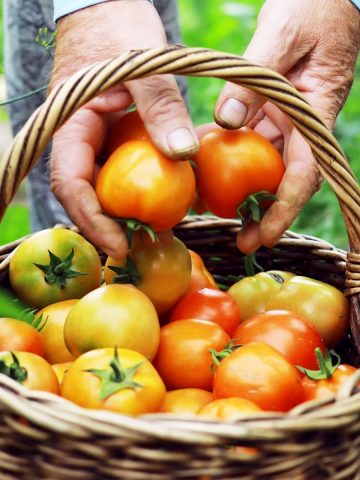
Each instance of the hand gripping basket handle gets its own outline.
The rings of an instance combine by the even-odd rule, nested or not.
[[[42,106],[38,108],[15,138],[0,164],[0,220],[21,182],[33,167],[56,130],[80,107],[100,93],[119,83],[157,74],[173,74],[195,76],[218,77],[246,87],[267,98],[287,115],[309,144],[316,159],[320,173],[328,181],[339,200],[346,224],[351,252],[348,255],[346,279],[346,294],[351,295],[352,311],[352,331],[355,343],[360,353],[360,306],[357,298],[360,290],[360,189],[339,144],[317,114],[290,82],[280,75],[262,67],[256,66],[241,57],[207,49],[168,46],[162,48],[127,52],[112,60],[103,62],[82,70],[54,89]]]

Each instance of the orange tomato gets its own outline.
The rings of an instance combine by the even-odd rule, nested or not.
[[[114,121],[110,126],[107,140],[106,149],[108,155],[112,154],[118,147],[127,141],[132,140],[150,140],[150,139],[143,122],[140,116],[136,110],[127,113]]]
[[[170,413],[178,415],[192,415],[196,414],[206,405],[211,402],[213,398],[212,393],[203,389],[193,388],[185,388],[183,389],[173,390],[166,393],[162,404],[159,410],[162,413]]]
[[[0,351],[16,351],[31,352],[40,356],[44,356],[45,352],[45,348],[43,339],[41,335],[32,325],[16,319],[8,318],[0,318]]]
[[[226,398],[214,400],[203,407],[198,413],[199,416],[210,419],[226,421],[241,419],[248,414],[251,414],[262,411],[260,407],[253,402],[243,398],[237,397],[229,397]]]
[[[191,273],[190,283],[188,287],[187,292],[198,290],[202,288],[206,288],[219,289],[219,288],[210,272],[207,269],[200,255],[193,251],[189,249],[189,251],[191,258],[191,262],[192,266]]]

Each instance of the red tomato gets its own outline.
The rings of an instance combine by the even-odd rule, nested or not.
[[[186,294],[177,304],[172,311],[169,321],[174,321],[192,318],[206,320],[219,324],[230,336],[240,322],[240,309],[237,303],[233,297],[227,293],[222,291],[206,288],[204,288],[197,291],[193,291]]]
[[[232,131],[221,129],[215,129],[202,137],[199,152],[193,157],[197,166],[196,173],[198,194],[200,199],[207,209],[219,217],[228,218],[234,218],[238,216],[238,207],[246,200],[249,195],[263,191],[275,194],[285,171],[284,163],[279,153],[269,141],[252,130],[238,130]]]
[[[205,320],[187,319],[170,323],[161,328],[160,335],[160,343],[158,351],[153,363],[166,385],[167,389],[196,388],[211,390],[213,377],[212,368],[213,361],[209,349],[223,350],[231,338],[226,333],[219,325]]]
[[[118,147],[127,141],[132,140],[150,140],[150,139],[143,122],[137,111],[130,111],[113,122],[110,127],[107,142],[107,146],[106,150],[108,155],[112,154]]]
[[[192,265],[190,283],[187,292],[198,290],[202,288],[206,288],[219,289],[219,288],[210,272],[206,268],[202,259],[197,253],[189,249],[189,251],[191,258],[191,263]]]
[[[192,167],[188,161],[175,161],[166,157],[161,153],[148,141],[133,140],[125,143],[115,150],[100,170],[96,182],[96,192],[102,207],[107,214],[119,218],[134,219],[149,226],[155,231],[161,231],[170,229],[182,220],[191,207],[195,193],[195,179]]]
[[[45,348],[43,339],[38,331],[31,325],[22,321],[10,318],[0,318],[0,351],[14,351],[31,352],[40,356],[44,356],[45,352]]]
[[[212,393],[202,389],[194,388],[187,388],[183,389],[173,390],[166,393],[162,404],[159,410],[162,413],[170,413],[178,415],[192,415],[196,414],[206,405],[211,402],[213,398]]]
[[[240,419],[249,414],[257,413],[262,411],[258,405],[246,399],[238,397],[230,397],[221,399],[214,400],[203,407],[198,413],[199,416],[210,419],[226,421],[232,421]]]
[[[315,352],[315,348],[319,347],[324,354],[326,347],[315,327],[302,317],[288,311],[274,310],[255,315],[241,323],[233,334],[233,338],[236,339],[236,343],[245,344],[256,342],[264,343],[274,348],[285,356],[288,361],[295,366],[299,365],[311,369],[317,368],[317,358]]]
[[[220,362],[215,371],[213,387],[214,398],[242,397],[256,403],[262,410],[284,412],[289,410],[303,400],[303,390],[300,376],[296,368],[287,361],[283,355],[268,345],[261,343],[252,343],[243,346],[234,351]]]

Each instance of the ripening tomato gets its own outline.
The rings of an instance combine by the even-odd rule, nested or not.
[[[63,379],[70,366],[71,366],[73,362],[71,361],[67,362],[65,362],[51,365],[56,375],[60,385],[61,385]]]
[[[136,110],[133,111],[129,112],[117,119],[110,125],[106,146],[106,150],[108,155],[112,154],[118,147],[127,141],[132,140],[151,140],[147,132],[144,124],[140,116]]]
[[[219,288],[210,272],[207,269],[200,255],[193,251],[189,249],[189,251],[191,258],[191,276],[189,285],[187,291],[188,292],[205,288],[219,289]]]
[[[179,320],[193,318],[211,321],[219,325],[231,336],[240,322],[240,309],[237,303],[232,296],[225,292],[208,288],[204,288],[197,291],[190,292],[180,299],[172,311],[170,317],[170,322]]]
[[[228,292],[237,302],[240,308],[242,321],[258,313],[264,312],[266,309],[266,305],[269,300],[281,287],[286,281],[294,276],[292,273],[288,272],[272,270],[274,271],[261,272],[255,275],[246,277],[233,284],[228,290]]]
[[[31,325],[20,320],[9,318],[0,318],[0,351],[14,351],[31,352],[40,356],[44,356],[45,350],[44,342],[39,332]]]
[[[150,298],[158,314],[162,314],[170,310],[187,290],[189,284],[191,273],[191,258],[187,248],[178,238],[174,237],[170,239],[153,242],[149,241],[142,242],[136,241],[129,253],[128,266],[125,260],[118,261],[110,257],[106,261],[104,272],[106,283],[131,283],[137,286],[137,288]],[[109,268],[117,268],[117,273]]]
[[[66,300],[49,305],[36,313],[35,319],[36,318],[42,317],[42,327],[40,333],[43,339],[45,347],[45,359],[51,364],[73,361],[76,358],[70,353],[65,344],[64,337],[64,326],[66,318],[71,309],[78,302],[77,298],[72,300]]]
[[[87,294],[74,305],[66,319],[64,327],[64,335],[65,343],[70,352],[76,357],[90,350],[108,347],[128,348],[139,352],[151,360],[156,354],[159,342],[160,328],[158,317],[153,305],[146,295],[131,285],[112,284],[101,287]]]
[[[56,394],[60,394],[60,387],[57,377],[50,364],[43,358],[31,352],[0,352],[0,372],[14,379],[26,387],[32,390],[41,390]]]
[[[250,414],[262,412],[261,408],[255,403],[244,398],[236,397],[228,397],[230,398],[225,398],[214,400],[206,405],[198,412],[198,416],[209,419],[225,421],[232,421],[240,419]]]
[[[295,367],[288,362],[285,357],[273,348],[265,344],[255,342],[243,346],[235,350],[220,362],[215,371],[213,387],[214,399],[233,397],[239,397],[247,399],[255,403],[263,410],[284,412],[289,410],[303,400],[303,390],[300,375]]]
[[[79,234],[73,231],[61,228],[53,228],[38,232],[23,241],[17,248],[11,258],[9,270],[9,278],[12,289],[21,301],[32,307],[40,308],[62,300],[80,298],[90,291],[100,286],[102,275],[102,270],[100,258],[95,248]]]
[[[285,171],[283,160],[274,146],[266,139],[252,130],[233,130],[215,129],[203,136],[200,142],[200,151],[193,157],[197,167],[196,172],[197,188],[200,199],[207,209],[219,217],[228,218],[234,218],[238,216],[238,208],[246,200],[249,195],[263,191],[275,194]]]
[[[149,226],[155,231],[161,231],[170,229],[182,220],[191,207],[195,193],[195,179],[192,167],[188,161],[175,161],[166,157],[147,141],[133,141],[125,143],[115,150],[100,170],[96,182],[96,192],[102,207],[107,214],[119,218],[134,219]]]
[[[185,388],[183,389],[173,390],[166,393],[162,404],[159,410],[162,413],[170,413],[178,415],[192,415],[196,414],[206,405],[212,401],[213,397],[209,391],[197,388]]]
[[[63,397],[85,408],[104,409],[134,415],[156,412],[162,403],[165,393],[165,387],[163,382],[153,366],[144,356],[137,352],[126,349],[104,348],[87,352],[75,360],[68,370],[62,382],[61,393]]]
[[[300,276],[295,276],[284,283],[278,291],[267,301],[266,310],[289,310],[303,317],[313,324],[323,339],[327,347],[333,347],[338,344],[344,335],[349,323],[349,306],[348,301],[342,292],[334,287],[323,282],[309,278]]]
[[[317,358],[314,349],[319,348],[324,354],[326,349],[325,344],[314,326],[303,318],[289,311],[278,310],[261,313],[249,318],[239,325],[233,334],[233,338],[241,345],[256,342],[260,342],[269,345],[281,353],[292,365],[297,366],[299,365],[309,369],[317,368]]]
[[[161,328],[159,349],[153,363],[169,390],[185,388],[198,388],[207,390],[211,390],[213,377],[212,368],[212,356],[209,350],[213,349],[218,351],[224,349],[230,339],[229,335],[218,325],[209,321],[193,319],[186,319],[170,323]]]

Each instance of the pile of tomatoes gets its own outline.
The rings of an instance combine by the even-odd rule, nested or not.
[[[103,267],[97,249],[79,234],[67,229],[49,229],[37,233],[22,242],[11,256],[9,274],[11,289],[17,300],[34,310],[23,318],[0,318],[0,371],[28,387],[55,393],[83,407],[110,410],[135,415],[158,412],[232,420],[245,414],[266,411],[285,412],[305,401],[333,394],[355,371],[354,367],[342,364],[334,350],[348,329],[349,305],[342,292],[322,282],[280,271],[261,272],[238,280],[226,291],[221,291],[199,256],[173,235],[172,228],[183,218],[194,203],[222,217],[242,216],[245,224],[254,220],[271,201],[284,172],[283,160],[271,144],[251,131],[227,132],[217,128],[204,136],[193,167],[189,161],[177,162],[165,157],[151,143],[137,114],[133,112],[120,120],[108,141],[109,158],[99,171],[96,182],[96,191],[105,213],[133,226],[128,253],[118,258],[108,257]],[[258,163],[254,172],[254,157]]]

